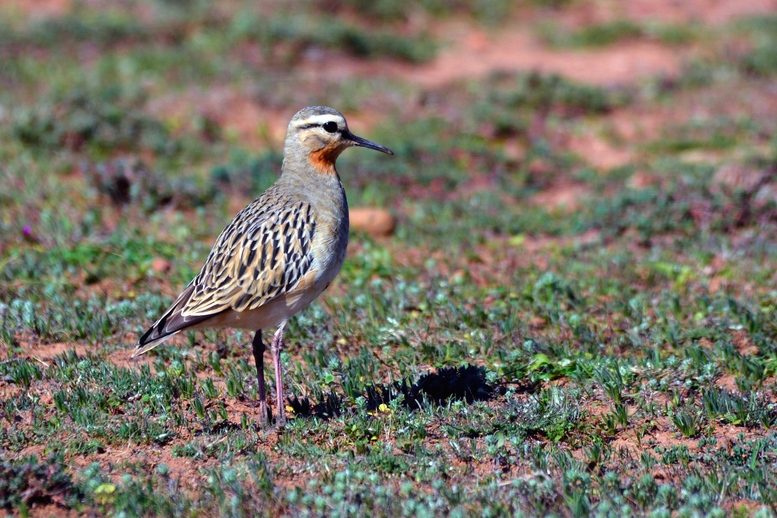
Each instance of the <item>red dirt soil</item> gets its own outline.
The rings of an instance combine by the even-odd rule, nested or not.
[[[442,49],[431,62],[420,65],[381,61],[358,61],[342,56],[331,56],[325,65],[316,67],[309,73],[330,80],[344,80],[352,76],[365,76],[394,77],[425,88],[437,88],[458,80],[468,80],[486,76],[495,71],[509,71],[534,70],[547,73],[556,73],[581,82],[599,85],[614,85],[631,84],[640,78],[656,76],[674,76],[679,72],[683,54],[676,49],[653,42],[640,41],[628,42],[604,49],[570,50],[556,50],[548,48],[532,34],[532,30],[522,25],[509,26],[492,34],[470,26],[452,24],[443,37],[450,45]]]

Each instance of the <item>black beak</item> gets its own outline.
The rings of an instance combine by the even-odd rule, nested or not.
[[[352,134],[348,129],[343,132],[343,137],[350,141],[355,145],[361,147],[372,149],[389,155],[394,155],[393,151],[386,147],[361,137]]]

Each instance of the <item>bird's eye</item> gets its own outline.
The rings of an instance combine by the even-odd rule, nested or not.
[[[330,133],[334,133],[338,130],[338,126],[336,122],[332,121],[330,121],[323,124],[323,128],[328,132]]]

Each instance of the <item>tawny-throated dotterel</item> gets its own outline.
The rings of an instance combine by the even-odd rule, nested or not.
[[[288,126],[281,175],[271,187],[237,214],[218,237],[201,270],[177,298],[170,308],[140,338],[132,357],[145,353],[182,330],[196,328],[237,328],[255,330],[252,346],[257,375],[261,424],[269,421],[264,375],[262,330],[274,330],[271,346],[275,373],[276,403],[276,423],[283,424],[285,419],[281,358],[284,328],[290,318],[304,309],[323,292],[339,271],[345,258],[349,230],[348,207],[345,193],[335,166],[336,159],[347,147],[360,146],[393,155],[388,148],[352,134],[343,115],[328,106],[305,107],[294,115]]]

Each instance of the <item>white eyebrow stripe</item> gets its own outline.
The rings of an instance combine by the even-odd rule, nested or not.
[[[329,114],[325,114],[323,115],[314,115],[305,119],[296,122],[295,125],[297,127],[301,127],[311,125],[320,125],[332,121],[336,122],[340,126],[345,124],[345,120],[341,117],[335,115]]]

